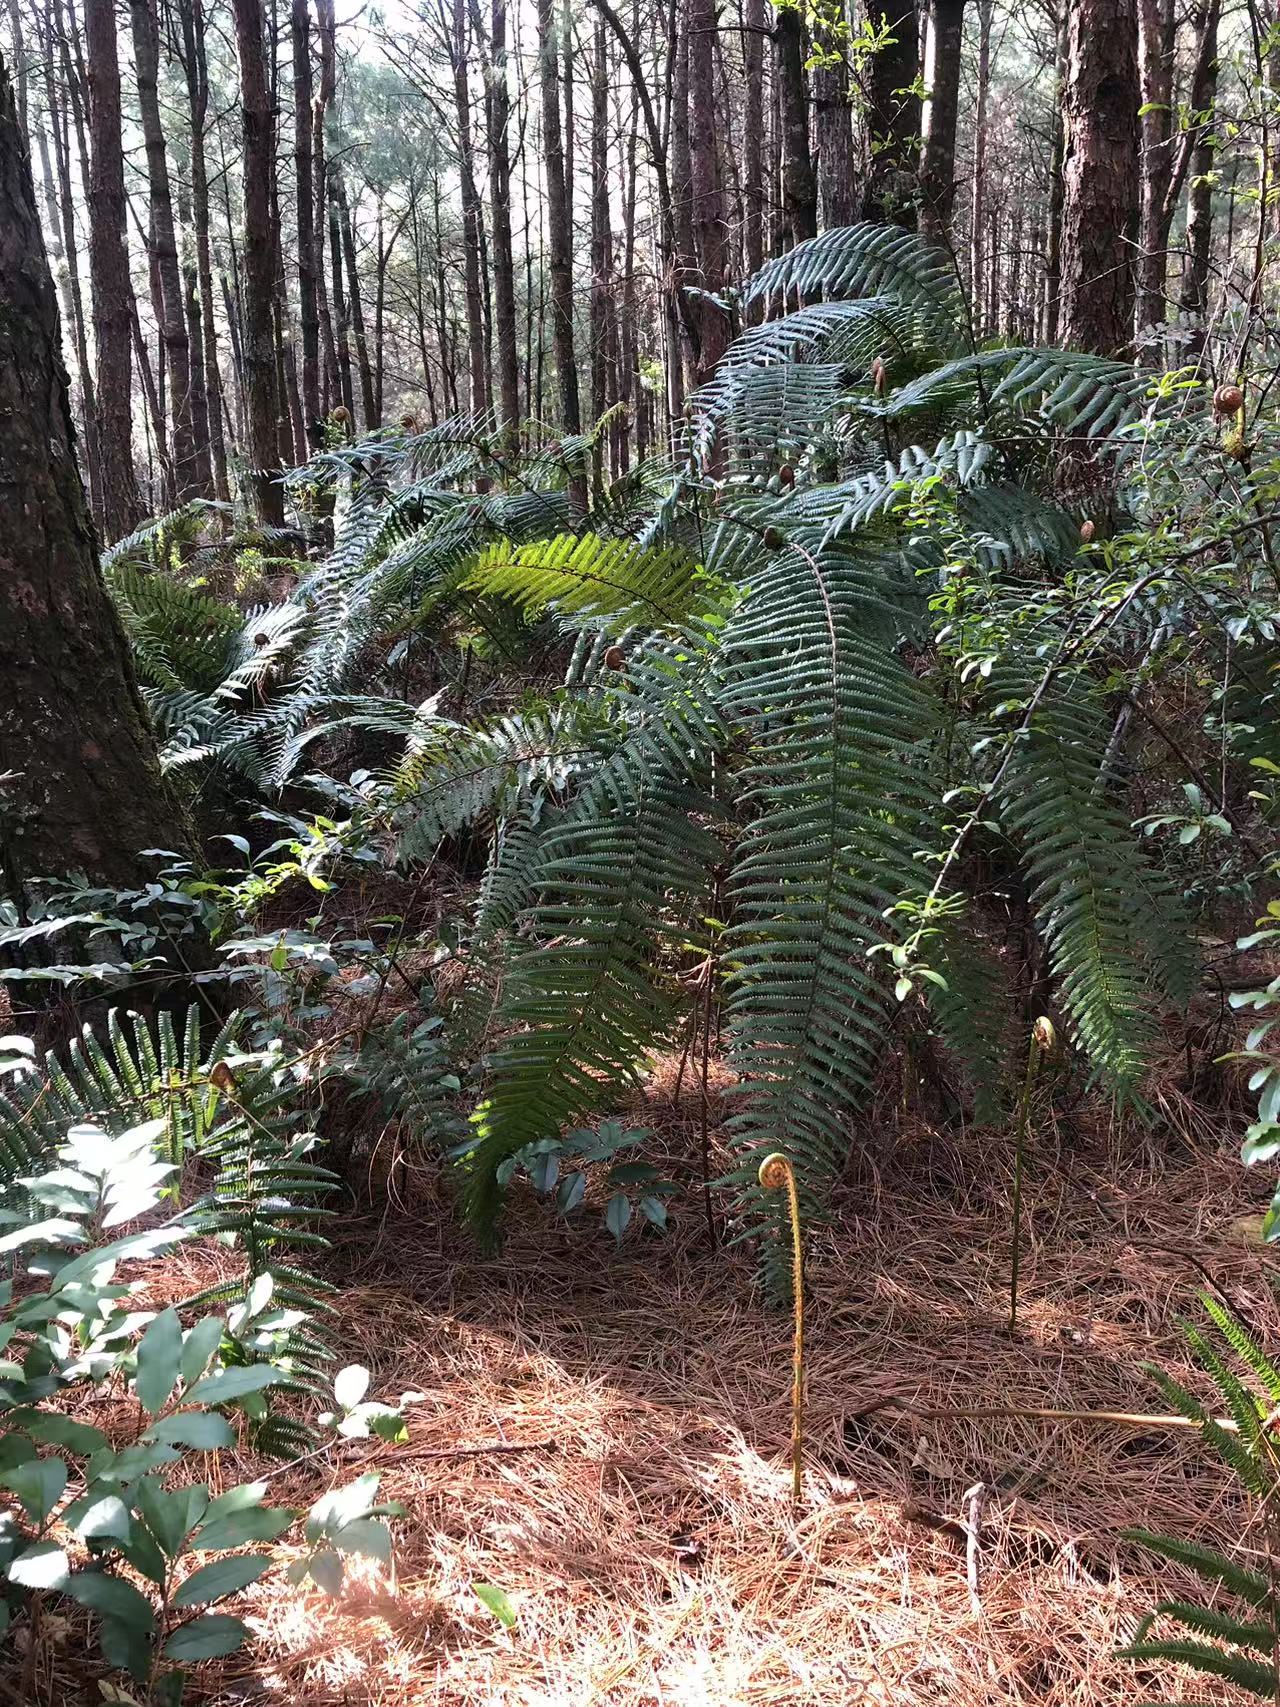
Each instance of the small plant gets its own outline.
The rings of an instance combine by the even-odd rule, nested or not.
[[[308,1317],[264,1268],[226,1315],[197,1313],[186,1328],[173,1305],[156,1312],[135,1308],[149,1280],[121,1278],[120,1266],[156,1257],[209,1227],[205,1205],[165,1214],[178,1162],[160,1149],[170,1124],[164,1116],[114,1134],[92,1123],[74,1126],[47,1173],[22,1178],[25,1206],[0,1212],[11,1230],[0,1239],[0,1254],[25,1262],[25,1281],[0,1286],[0,1485],[17,1503],[0,1517],[0,1632],[24,1606],[37,1619],[46,1594],[61,1591],[96,1614],[102,1657],[131,1678],[139,1696],[116,1688],[114,1699],[171,1707],[182,1700],[189,1664],[235,1652],[250,1633],[241,1619],[217,1608],[272,1567],[269,1553],[238,1550],[278,1540],[299,1513],[266,1503],[266,1482],[226,1485],[217,1496],[190,1474],[190,1457],[236,1446],[248,1430],[260,1446],[271,1431],[265,1393],[299,1389],[299,1339]],[[344,1554],[359,1552],[388,1562],[392,1540],[383,1520],[400,1508],[376,1502],[376,1475],[324,1495],[306,1518],[307,1555],[290,1572],[332,1591],[342,1583]],[[335,1410],[321,1418],[344,1435],[404,1439],[404,1420],[395,1408],[367,1401],[368,1373],[353,1365],[334,1381]],[[133,1428],[122,1438],[67,1415],[86,1389],[103,1397],[131,1392]],[[20,1079],[36,1072],[26,1040],[6,1039],[0,1069]],[[298,1427],[285,1418],[282,1440]]]
[[[786,1191],[792,1247],[792,1271],[791,1282],[794,1314],[793,1337],[792,1430],[792,1496],[798,1502],[802,1491],[805,1360],[804,1353],[803,1239],[799,1197],[795,1171],[789,1159],[780,1153],[774,1153],[761,1162],[758,1175],[761,1188],[768,1192]]]
[[[637,1212],[644,1221],[662,1231],[667,1227],[667,1199],[679,1189],[674,1181],[663,1177],[652,1164],[624,1156],[653,1136],[651,1131],[643,1128],[627,1129],[618,1120],[602,1120],[597,1131],[577,1129],[562,1137],[545,1139],[526,1146],[505,1162],[499,1172],[499,1183],[504,1187],[521,1170],[540,1194],[555,1196],[557,1210],[566,1217],[584,1205],[588,1182],[588,1169],[602,1167],[608,1196],[604,1211],[605,1225],[619,1243]]]
[[[1274,1702],[1280,1697],[1280,1446],[1275,1433],[1280,1420],[1280,1372],[1237,1317],[1204,1293],[1200,1300],[1210,1320],[1206,1329],[1184,1323],[1184,1331],[1199,1364],[1212,1378],[1228,1416],[1219,1421],[1166,1372],[1147,1366],[1174,1410],[1198,1424],[1203,1439],[1226,1465],[1260,1517],[1260,1546],[1241,1545],[1231,1557],[1199,1543],[1140,1530],[1125,1531],[1127,1537],[1200,1576],[1212,1592],[1212,1605],[1172,1599],[1162,1602],[1142,1621],[1122,1657],[1146,1664],[1165,1661],[1230,1681],[1251,1696]],[[1151,1639],[1151,1630],[1164,1620],[1175,1627],[1175,1634]]]

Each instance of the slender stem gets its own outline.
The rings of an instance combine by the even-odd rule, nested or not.
[[[1025,1150],[1033,1088],[1043,1052],[1053,1046],[1054,1039],[1052,1027],[1047,1019],[1039,1019],[1033,1026],[1028,1048],[1027,1062],[1019,1104],[1016,1134],[1012,1207],[1009,1327],[1016,1328],[1021,1249],[1021,1211]]]
[[[803,1247],[799,1199],[795,1171],[789,1159],[778,1152],[764,1159],[759,1170],[760,1185],[766,1190],[776,1190],[785,1184],[792,1240],[792,1284],[794,1309],[792,1407],[792,1500],[799,1501],[802,1490],[804,1383],[804,1326]]]

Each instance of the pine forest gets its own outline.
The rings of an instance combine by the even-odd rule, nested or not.
[[[0,1702],[44,1707],[1108,1707],[1280,1702],[1280,4],[1262,0],[3,0],[0,55]]]

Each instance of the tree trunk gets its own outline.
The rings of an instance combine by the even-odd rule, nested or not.
[[[765,219],[766,201],[764,155],[765,133],[764,72],[764,40],[765,18],[764,0],[745,0],[743,23],[743,47],[745,90],[744,125],[744,187],[746,203],[746,220],[744,236],[745,264],[748,274],[754,274],[762,267],[765,254]]]
[[[5,67],[0,60],[0,302],[0,417],[6,424],[0,459],[0,594],[8,608],[0,645],[5,712],[0,721],[0,761],[5,798],[0,847],[5,886],[13,896],[31,876],[84,871],[94,882],[136,882],[145,868],[139,851],[183,837],[183,828],[161,778],[126,639],[100,576],[93,531],[77,466],[66,375],[62,364],[56,299],[45,256],[27,153]],[[95,54],[95,81],[108,69]]]
[[[916,89],[920,78],[919,29],[916,0],[869,0],[868,19],[883,41],[869,60],[868,114],[870,167],[863,200],[863,218],[915,228],[918,193],[917,155],[920,126],[920,101]]]
[[[557,376],[561,432],[577,436],[582,430],[573,323],[572,235],[567,197],[559,95],[559,50],[553,0],[538,0],[539,44],[544,159],[546,179],[553,342]],[[570,499],[580,510],[586,507],[585,476],[579,471],[570,478]]]
[[[1139,140],[1136,0],[1074,0],[1069,23],[1063,255],[1063,330],[1068,345],[1106,355],[1124,352],[1132,343],[1134,303],[1133,251],[1138,229]]]
[[[1217,40],[1220,17],[1220,0],[1209,0],[1199,8],[1197,19],[1198,50],[1190,97],[1192,111],[1209,115],[1197,132],[1190,164],[1186,240],[1187,254],[1180,291],[1179,322],[1187,337],[1185,351],[1189,360],[1197,360],[1203,355],[1207,329],[1213,217],[1214,121],[1213,113],[1217,88]]]
[[[609,197],[608,101],[608,40],[606,26],[601,19],[595,28],[592,88],[591,169],[590,406],[592,421],[599,421],[609,406],[613,252]],[[597,443],[594,459],[594,479],[599,483],[603,473],[603,448]]]
[[[977,0],[979,30],[972,191],[970,222],[970,305],[976,331],[980,336],[983,330],[987,160],[990,88],[990,50],[994,0]],[[1063,5],[1071,4],[1071,0],[1060,0]]]
[[[318,436],[321,412],[320,389],[320,331],[318,297],[318,258],[316,238],[312,146],[312,79],[310,49],[310,21],[308,0],[292,0],[290,18],[294,107],[294,149],[300,321],[302,349],[302,401],[308,440]]]
[[[1048,222],[1045,270],[1045,341],[1053,345],[1057,343],[1061,313],[1061,269],[1065,152],[1065,109],[1067,74],[1067,15],[1065,1],[1058,27]]]
[[[466,0],[453,0],[453,25],[450,44],[458,138],[458,152],[464,236],[464,277],[469,349],[470,408],[477,415],[492,408],[492,394],[489,368],[486,360],[481,261],[482,239],[482,208],[475,175],[471,131],[470,100],[467,58]]]
[[[689,0],[688,13],[690,28],[689,69],[690,152],[694,235],[703,290],[719,294],[724,289],[727,274],[728,234],[725,220],[717,138],[717,105],[715,100],[714,47],[716,24],[716,0]],[[728,318],[723,311],[705,300],[701,301],[698,381],[703,384],[712,374],[728,343]]]
[[[920,176],[920,229],[922,234],[949,244],[956,183],[955,152],[965,0],[930,0],[924,78],[927,96],[923,112],[923,136]]]
[[[817,184],[809,143],[808,93],[800,6],[790,5],[777,11],[775,29],[780,106],[782,155],[782,206],[787,239],[792,246],[817,234]]]
[[[149,243],[159,287],[160,332],[167,376],[176,499],[180,504],[203,494],[192,409],[191,356],[181,272],[179,264],[167,154],[160,109],[158,85],[159,51],[157,22],[150,0],[129,0],[140,115],[146,155],[150,210]]]
[[[856,218],[856,177],[848,62],[845,47],[847,27],[843,1],[828,13],[821,8],[814,8],[815,43],[823,58],[813,77],[820,213],[823,228],[846,226]]]
[[[511,212],[508,63],[506,41],[506,0],[492,0],[489,62],[486,91],[486,126],[489,157],[490,203],[494,273],[495,337],[502,427],[508,454],[518,449],[520,416],[516,310]]]
[[[89,53],[89,121],[92,163],[88,189],[90,274],[96,356],[95,391],[97,402],[104,530],[109,541],[131,533],[143,516],[132,452],[132,325],[135,309],[128,255],[117,40],[112,0],[85,0],[85,24]]]
[[[335,168],[331,174],[332,193],[335,199],[342,250],[346,265],[348,317],[354,337],[365,431],[373,431],[380,425],[373,379],[354,240],[354,228],[341,171]],[[483,336],[481,332],[481,352],[483,348]]]
[[[268,526],[283,527],[284,515],[278,436],[279,403],[274,322],[276,267],[276,245],[271,216],[271,188],[275,175],[274,123],[268,83],[261,0],[233,0],[243,110],[244,262],[244,350],[248,451],[256,506],[260,520]]]
[[[1162,326],[1166,318],[1167,251],[1169,226],[1165,219],[1165,204],[1172,175],[1171,116],[1176,21],[1173,0],[1139,0],[1138,12],[1141,84],[1141,199],[1137,318],[1137,333]],[[1158,340],[1148,354],[1158,366],[1162,353]]]

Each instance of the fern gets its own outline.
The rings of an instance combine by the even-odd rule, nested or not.
[[[1211,1608],[1180,1599],[1163,1601],[1143,1623],[1122,1656],[1144,1664],[1165,1661],[1229,1680],[1250,1695],[1274,1702],[1277,1685],[1275,1655],[1280,1649],[1280,1595],[1273,1560],[1268,1571],[1257,1570],[1201,1544],[1133,1529],[1126,1536],[1193,1573],[1243,1604],[1253,1616],[1244,1616],[1217,1601]],[[1265,1419],[1271,1414],[1274,1369],[1245,1326],[1221,1304],[1202,1295],[1210,1324],[1207,1330],[1183,1325],[1198,1364],[1210,1375],[1239,1432],[1232,1433],[1207,1414],[1169,1378],[1153,1370],[1167,1396],[1172,1392],[1182,1411],[1198,1421],[1204,1439],[1273,1521],[1275,1501],[1280,1490],[1279,1464]],[[1202,1640],[1180,1635],[1152,1640],[1148,1632],[1161,1619],[1168,1619]],[[1264,1393],[1260,1395],[1246,1384],[1250,1375],[1263,1381]],[[1230,1365],[1234,1356],[1244,1369],[1244,1378]],[[1250,1653],[1266,1655],[1265,1663],[1248,1657]]]

